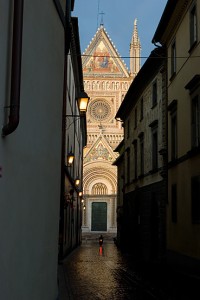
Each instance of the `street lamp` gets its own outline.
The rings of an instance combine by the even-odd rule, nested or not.
[[[80,179],[77,177],[75,180],[75,185],[78,186],[80,182]]]
[[[87,109],[89,100],[90,99],[86,92],[82,91],[81,91],[78,96],[78,105],[80,113],[79,115],[75,115],[74,116],[73,111],[71,115],[66,115],[66,117],[70,117],[75,118],[80,117],[86,114]]]
[[[74,152],[73,154],[72,150],[68,153],[67,158],[67,162],[69,166],[71,166],[73,162],[74,158]]]
[[[81,91],[79,95],[78,94],[78,99],[79,109],[81,113],[86,113],[89,100],[89,97],[85,91]]]

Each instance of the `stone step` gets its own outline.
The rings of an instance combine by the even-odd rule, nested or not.
[[[116,237],[116,233],[106,233],[102,232],[94,233],[89,232],[91,233],[82,233],[82,240],[98,240],[99,237],[102,233],[102,235],[105,241],[106,240],[110,240],[114,241],[112,240]]]

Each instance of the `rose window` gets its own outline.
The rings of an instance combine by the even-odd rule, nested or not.
[[[90,115],[91,115],[93,119],[97,121],[101,121],[105,120],[109,118],[111,114],[111,108],[109,104],[106,101],[102,100],[97,100],[93,102],[92,102],[89,108]]]

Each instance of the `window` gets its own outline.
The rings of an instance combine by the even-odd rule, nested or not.
[[[127,124],[127,136],[126,134],[127,138],[128,139],[130,135],[130,121],[128,119]]]
[[[190,47],[192,47],[197,41],[197,12],[196,5],[194,5],[191,10],[190,13]]]
[[[144,107],[143,106],[144,102],[143,98],[141,98],[140,107],[140,122],[143,118],[144,114]]]
[[[93,101],[92,101],[89,106],[88,110],[90,115],[94,121],[103,122],[101,121],[106,121],[110,118],[111,112],[111,107],[109,103],[106,100],[102,99],[97,99]]]
[[[192,212],[192,222],[195,223],[200,223],[200,176],[196,176],[191,179],[191,194]]]
[[[158,167],[158,120],[155,120],[148,126],[151,127],[152,139],[152,170],[156,170]]]
[[[174,111],[171,115],[171,160],[173,160],[177,158],[177,111]]]
[[[192,146],[193,148],[196,147],[200,146],[200,99],[199,94],[192,99],[192,106],[191,113],[192,111],[191,122],[191,130]]]
[[[137,141],[136,139],[133,143],[134,149],[134,179],[137,179]]]
[[[95,195],[104,195],[108,193],[108,190],[105,184],[101,183],[96,183],[92,188],[92,194]]]
[[[157,81],[156,79],[153,83],[152,90],[152,106],[154,107],[157,103]]]
[[[170,112],[171,121],[170,119],[171,128],[171,160],[175,160],[177,157],[178,150],[177,149],[178,142],[177,135],[177,100],[174,100],[169,104],[168,109]]]
[[[174,183],[171,187],[171,219],[173,223],[177,223],[177,185],[175,184]]]
[[[135,108],[135,123],[134,128],[137,128],[137,108]]]
[[[131,183],[130,182],[130,148],[128,148],[127,151],[127,184]]]
[[[191,104],[191,144],[192,148],[199,147],[200,145],[200,74],[195,74],[191,80],[189,81],[185,87],[185,89],[189,90],[190,94]]]
[[[144,133],[142,133],[139,135],[140,143],[140,175],[143,175],[144,173]]]
[[[158,168],[158,128],[156,127],[152,129],[152,168],[153,170]]]
[[[173,76],[176,72],[176,42],[174,41],[171,47],[171,76]]]

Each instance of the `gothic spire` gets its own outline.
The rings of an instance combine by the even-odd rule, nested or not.
[[[133,32],[131,41],[130,46],[130,75],[134,77],[136,76],[140,69],[140,68],[141,62],[140,64],[141,56],[141,47],[139,38],[138,34],[137,23],[137,19],[135,19],[134,22]]]

